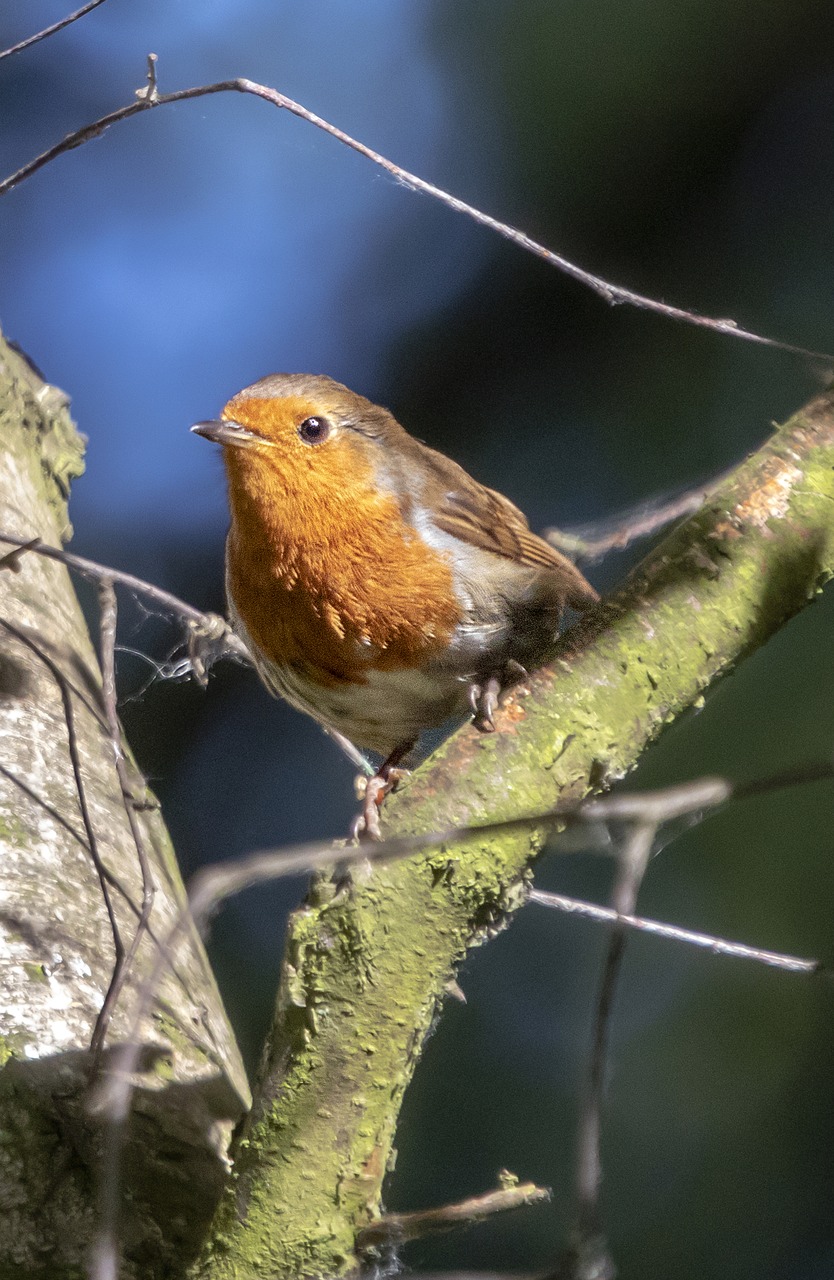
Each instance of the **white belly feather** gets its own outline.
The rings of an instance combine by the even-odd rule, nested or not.
[[[271,691],[328,727],[336,729],[357,746],[387,756],[397,747],[419,736],[425,729],[442,724],[452,716],[465,714],[469,704],[470,674],[433,670],[428,673],[415,668],[387,670],[367,669],[365,682],[325,686],[309,680],[293,668],[272,663],[259,654],[230,596],[229,610],[234,629],[246,646],[260,676]]]

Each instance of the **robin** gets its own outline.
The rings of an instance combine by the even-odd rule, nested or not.
[[[223,446],[231,516],[226,552],[226,585],[231,619],[267,688],[359,747],[379,754],[384,761],[368,784],[355,833],[378,839],[380,804],[421,733],[471,709],[477,729],[490,733],[501,691],[552,657],[565,605],[582,612],[599,600],[596,592],[568,559],[531,532],[524,516],[505,496],[481,485],[453,461],[410,436],[388,411],[326,376],[273,373],[231,398],[218,420],[195,424],[194,432]]]

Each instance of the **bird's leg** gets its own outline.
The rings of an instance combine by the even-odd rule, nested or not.
[[[527,676],[527,670],[513,659],[509,659],[500,674],[493,674],[482,683],[472,682],[469,692],[474,727],[481,732],[490,733],[495,731],[494,715],[504,696],[511,687]]]
[[[398,767],[401,761],[406,757],[416,744],[416,738],[396,747],[381,765],[375,774],[366,781],[362,809],[352,823],[351,834],[354,839],[377,841],[381,839],[379,812],[385,796],[395,789],[399,782],[409,771]]]

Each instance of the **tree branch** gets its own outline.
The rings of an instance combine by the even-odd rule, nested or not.
[[[416,1240],[427,1235],[472,1225],[496,1214],[514,1210],[537,1203],[548,1202],[551,1198],[550,1190],[531,1183],[513,1183],[491,1192],[437,1208],[402,1214],[388,1214],[369,1223],[357,1234],[357,1248],[363,1253],[393,1248],[411,1240]]]
[[[409,189],[431,197],[538,257],[590,290],[610,305],[628,305],[677,321],[803,357],[831,363],[833,356],[767,337],[741,327],[732,319],[710,317],[645,296],[592,273],[525,234],[403,168],[279,91],[242,77],[163,94],[158,93],[156,78],[156,54],[149,56],[148,86],[135,92],[136,100],[76,130],[0,183],[1,197],[59,156],[100,136],[112,125],[155,107],[224,92],[237,92],[255,96],[304,120],[371,161]]]
[[[214,658],[228,656],[247,664],[252,662],[241,640],[232,632],[228,623],[217,614],[205,613],[161,588],[131,574],[99,563],[44,543],[39,536],[27,539],[4,531],[0,532],[0,544],[11,544],[16,549],[0,558],[0,569],[6,564],[18,569],[25,555],[32,553],[58,561],[90,581],[99,584],[106,581],[124,586],[136,594],[151,600],[167,614],[181,620],[189,629],[196,642],[203,639],[215,646]],[[194,670],[200,682],[205,674],[204,661]]]
[[[523,898],[521,881],[543,842],[543,832],[514,829],[363,874],[360,866],[350,891],[319,883],[292,922],[287,941],[275,1025],[237,1167],[237,1179],[215,1224],[217,1247],[207,1252],[196,1274],[226,1280],[242,1269],[254,1276],[341,1275],[356,1267],[355,1232],[378,1216],[382,1182],[389,1161],[400,1102],[448,983],[467,948],[489,936]],[[498,714],[498,732],[486,738],[464,727],[385,805],[385,830],[403,835],[453,828],[572,803],[632,768],[644,746],[719,677],[760,645],[813,597],[834,571],[834,398],[829,392],[807,406],[717,489],[702,510],[672,534],[633,572],[621,591],[565,636],[557,661],[512,695]]]
[[[0,60],[18,53],[51,36],[62,30],[104,3],[104,0],[90,0],[86,4],[53,24],[12,46],[0,51]]]

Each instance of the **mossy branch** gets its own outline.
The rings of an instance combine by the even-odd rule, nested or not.
[[[517,903],[519,884],[542,845],[542,834],[516,832],[372,870],[339,893],[319,884],[294,917],[287,938],[276,1017],[252,1114],[238,1154],[235,1182],[218,1215],[214,1237],[198,1271],[213,1280],[236,1276],[340,1276],[357,1268],[356,1233],[379,1215],[382,1180],[391,1165],[397,1114],[425,1038],[457,965],[469,947],[483,940]],[[834,572],[834,396],[829,392],[812,402],[730,475],[699,512],[674,532],[632,573],[622,589],[565,636],[558,660],[510,698],[498,715],[498,733],[485,737],[466,727],[449,740],[385,807],[386,835],[493,820],[578,799],[632,769],[645,745],[710,686],[812,599]]]

